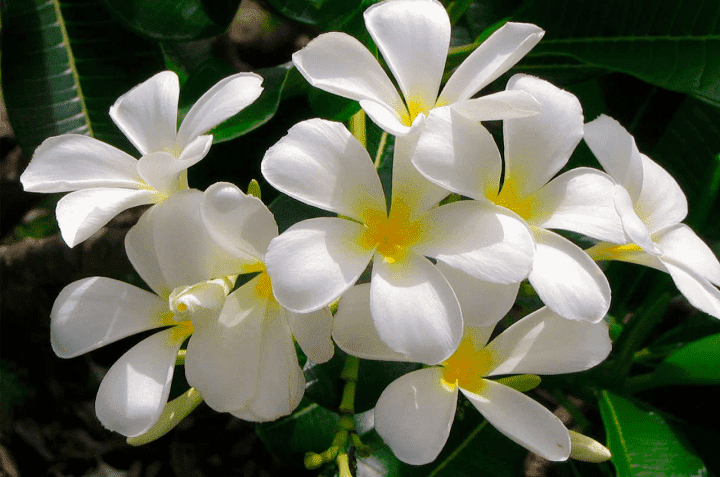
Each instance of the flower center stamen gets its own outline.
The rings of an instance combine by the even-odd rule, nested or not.
[[[367,228],[361,238],[361,244],[368,249],[376,248],[377,252],[381,254],[387,262],[392,263],[402,259],[405,255],[407,247],[416,242],[420,237],[422,230],[419,222],[410,220],[410,208],[400,200],[394,203],[390,213],[387,218],[383,212],[369,209],[363,214],[364,222]]]
[[[535,205],[534,200],[530,197],[521,198],[519,195],[518,187],[516,182],[510,178],[505,181],[499,194],[495,198],[487,197],[496,204],[511,210],[524,219],[527,220],[533,216],[535,211]]]
[[[484,377],[490,369],[492,365],[492,356],[490,352],[487,348],[476,349],[470,337],[465,337],[454,354],[444,362],[442,364],[444,369],[442,379],[444,385],[449,389],[454,389],[455,385],[477,394],[484,388]]]

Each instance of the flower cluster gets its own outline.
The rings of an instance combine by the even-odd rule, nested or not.
[[[638,150],[631,135],[616,121],[604,115],[587,124],[577,97],[539,78],[515,74],[502,92],[474,98],[477,92],[506,72],[541,39],[544,32],[532,24],[506,23],[473,52],[440,88],[450,41],[450,19],[438,0],[387,0],[367,8],[364,22],[401,92],[369,49],[345,33],[323,33],[292,57],[296,67],[312,86],[358,101],[366,115],[395,139],[390,190],[385,190],[364,144],[342,124],[316,118],[298,123],[266,153],[261,166],[264,179],[287,196],[338,215],[298,221],[281,234],[267,206],[230,183],[216,183],[203,192],[188,188],[187,168],[204,158],[213,142],[209,130],[253,102],[260,94],[262,77],[241,73],[219,82],[196,102],[176,132],[179,85],[174,72],[161,72],[122,96],[110,110],[111,117],[141,154],[139,159],[90,137],[70,135],[47,139],[38,149],[21,179],[27,191],[71,192],[58,203],[57,215],[63,237],[70,247],[83,242],[124,208],[153,203],[128,233],[124,243],[132,265],[153,293],[108,278],[92,277],[67,285],[52,309],[52,347],[60,357],[72,357],[142,331],[161,329],[123,354],[103,379],[95,405],[104,426],[130,437],[143,436],[157,426],[166,409],[174,367],[182,360],[188,382],[213,409],[253,421],[268,421],[293,412],[306,388],[294,341],[315,364],[331,359],[335,345],[350,355],[365,359],[417,362],[426,366],[397,379],[382,393],[375,408],[375,428],[400,460],[416,465],[433,461],[444,447],[455,413],[459,390],[488,421],[515,442],[550,460],[565,460],[573,453],[571,433],[550,411],[523,393],[539,383],[538,375],[584,371],[603,361],[612,350],[605,316],[611,303],[610,286],[597,261],[622,260],[666,271],[693,306],[720,319],[720,263],[707,246],[682,222],[688,212],[685,196],[669,174]],[[513,306],[522,282],[527,279],[546,307],[522,318],[490,341],[494,328]],[[579,167],[560,173],[583,138],[606,171]],[[502,120],[503,154],[481,121]],[[586,251],[556,230],[580,233],[597,243]],[[369,280],[360,279],[370,266]]]

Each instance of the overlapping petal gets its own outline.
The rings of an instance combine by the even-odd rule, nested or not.
[[[374,261],[371,280],[370,303],[371,314],[381,340],[393,351],[407,356],[409,360],[430,364],[436,364],[445,360],[455,351],[462,337],[463,323],[461,311],[456,297],[448,282],[429,260],[411,251],[407,251],[405,257],[391,264],[377,255]]]
[[[289,310],[300,313],[307,313],[327,306],[355,283],[370,261],[374,251],[360,246],[360,240],[366,228],[362,224],[338,218],[317,218],[300,222],[292,226],[281,235],[272,240],[265,257],[266,266],[273,283],[273,291],[278,301]]]
[[[662,260],[686,267],[715,285],[720,286],[720,264],[713,252],[689,227],[683,224],[678,224],[667,228],[658,233],[653,237],[663,250]]]
[[[518,283],[527,277],[533,262],[534,248],[533,237],[528,227],[512,213],[503,208],[487,202],[473,201],[457,201],[431,210],[421,221],[423,237],[414,248],[417,252],[434,258],[480,279],[496,283]]]
[[[502,161],[498,148],[489,132],[478,122],[464,117],[450,108],[435,108],[430,113],[425,127],[420,136],[411,161],[419,172],[429,180],[450,191],[479,200],[484,200],[486,196],[494,197],[498,194],[502,168]]]
[[[674,263],[663,261],[667,271],[680,291],[693,306],[708,314],[720,319],[720,291],[706,279],[698,275],[688,268],[675,265]]]
[[[385,212],[385,196],[377,173],[367,152],[342,124],[318,119],[313,119],[294,125],[288,134],[266,152],[261,166],[264,177],[277,189],[303,202],[362,221],[364,212],[367,208]]]
[[[434,367],[411,372],[392,382],[382,393],[375,408],[375,428],[399,459],[415,465],[421,465],[433,461],[439,454],[448,438],[457,405],[457,387],[450,389],[442,383],[442,368]]]
[[[508,83],[507,89],[524,91],[530,94],[541,104],[542,110],[539,114],[523,118],[505,120],[503,124],[504,133],[505,181],[513,183],[520,198],[530,195],[545,184],[566,164],[575,148],[583,136],[583,115],[581,105],[575,96],[541,79],[524,75],[514,75]]]
[[[71,358],[142,331],[175,324],[168,312],[167,302],[155,295],[123,282],[103,277],[90,277],[71,283],[62,290],[55,301],[51,313],[51,344],[56,354],[63,358]]]
[[[492,425],[512,440],[535,453],[549,460],[556,461],[566,460],[569,456],[571,448],[568,430],[556,416],[544,407],[529,397],[509,387],[493,381],[485,380],[483,388],[480,394],[475,394],[461,388],[462,392],[468,399]]]
[[[365,11],[364,18],[367,29],[393,74],[408,104],[415,103],[418,109],[426,111],[434,107],[443,73],[450,42],[450,20],[442,4],[436,0],[395,0],[374,5]]]
[[[516,90],[507,90],[477,98],[458,102],[451,105],[450,108],[454,111],[467,118],[476,121],[483,121],[520,118],[535,115],[541,111],[540,105],[534,97],[524,91]]]
[[[72,192],[61,198],[56,207],[56,216],[63,239],[71,248],[85,240],[98,231],[114,217],[121,212],[132,207],[154,203],[159,199],[156,191],[149,189],[134,189],[93,187]]]
[[[457,69],[449,79],[439,97],[439,102],[443,104],[449,104],[468,99],[485,86],[504,73],[516,63],[538,43],[544,34],[543,30],[536,26],[531,24],[508,22],[486,39]]]
[[[308,359],[315,363],[324,363],[331,359],[334,353],[334,346],[331,337],[333,326],[333,317],[329,309],[326,307],[313,312],[304,314],[296,313],[281,307],[281,314],[288,322],[293,335]]]
[[[255,73],[240,73],[224,78],[212,87],[195,102],[185,117],[178,131],[175,146],[177,150],[183,150],[188,143],[237,113],[255,101],[260,95],[263,90],[262,86],[263,78]]]
[[[119,98],[110,109],[110,115],[115,123],[141,154],[160,151],[173,152],[175,144],[177,121],[177,112],[179,96],[179,83],[177,75],[170,71],[163,71],[130,90]]]
[[[340,300],[334,319],[332,333],[333,338],[338,347],[347,353],[364,359],[394,361],[407,361],[408,357],[392,350],[381,340],[371,316],[370,305],[370,284],[366,283],[354,286],[344,293]]]
[[[94,407],[99,420],[106,428],[130,437],[138,436],[148,431],[155,423],[160,416],[167,402],[178,350],[188,334],[179,331],[177,326],[155,334],[145,339],[126,352],[110,369],[101,382]]]
[[[142,181],[136,170],[137,160],[124,152],[103,142],[87,136],[70,134],[47,138],[36,150],[30,163],[21,176],[21,181],[25,190],[31,192],[64,192],[93,187],[107,187],[138,188],[142,187]]]
[[[573,169],[555,178],[532,195],[533,213],[527,220],[530,225],[548,229],[560,229],[574,231],[601,240],[622,244],[625,240],[625,234],[613,198],[616,183],[606,174],[590,168],[581,167]]]
[[[603,321],[596,323],[567,320],[545,306],[513,324],[486,346],[492,357],[493,367],[487,372],[488,376],[508,374],[559,374],[583,371],[597,365],[607,357],[611,350],[611,344],[607,324]]]
[[[621,186],[616,184],[613,191],[613,197],[615,208],[621,221],[625,236],[625,240],[619,241],[612,241],[618,243],[624,243],[628,242],[636,244],[646,252],[655,255],[662,253],[662,249],[654,243],[646,224],[636,213],[632,199],[626,189]]]
[[[536,242],[536,250],[531,271],[528,278],[543,302],[555,312],[568,319],[595,322],[602,320],[610,306],[610,289],[607,279],[592,259],[581,249],[568,240],[552,232],[535,228],[533,230]]]

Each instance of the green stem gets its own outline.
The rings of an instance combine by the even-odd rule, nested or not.
[[[356,384],[359,372],[359,358],[348,355],[345,362],[345,365],[340,377],[346,382],[343,392],[343,394],[339,409],[341,413],[350,414],[354,414],[354,403],[356,388]]]

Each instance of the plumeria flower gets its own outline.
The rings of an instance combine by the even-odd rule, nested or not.
[[[344,33],[332,32],[320,35],[293,56],[293,63],[310,84],[320,89],[358,101],[367,114],[383,129],[393,135],[403,135],[409,133],[414,125],[420,124],[431,109],[450,105],[457,112],[477,120],[499,119],[531,115],[539,111],[532,97],[520,91],[506,91],[476,99],[470,99],[474,94],[505,72],[538,43],[545,32],[535,25],[518,23],[507,23],[488,38],[457,68],[440,93],[440,86],[450,45],[451,27],[449,16],[438,0],[390,0],[373,5],[364,12],[366,27],[385,60],[400,88],[402,97],[373,54],[356,39]]]
[[[343,216],[309,219],[295,224],[271,242],[266,255],[266,263],[278,302],[292,311],[306,313],[327,306],[352,286],[372,260],[370,304],[375,325],[383,341],[396,352],[431,365],[440,362],[452,354],[462,338],[463,321],[457,297],[440,269],[425,257],[433,257],[439,264],[494,283],[516,283],[526,278],[532,259],[533,247],[529,229],[511,213],[493,204],[465,201],[435,207],[447,193],[418,174],[410,163],[411,148],[396,146],[393,166],[392,197],[389,212],[379,177],[367,152],[342,124],[316,119],[296,124],[285,137],[267,151],[261,166],[264,176],[274,187],[296,199]]]
[[[74,282],[61,291],[51,313],[51,341],[57,355],[67,358],[74,357],[136,333],[159,328],[166,328],[145,339],[125,353],[110,369],[101,384],[96,401],[96,412],[102,424],[110,429],[130,437],[142,435],[153,427],[166,405],[179,348],[190,336],[185,361],[186,378],[216,410],[233,412],[246,419],[260,420],[290,413],[303,394],[304,381],[286,325],[281,322],[257,323],[256,314],[267,300],[267,279],[261,274],[229,295],[239,270],[258,269],[255,253],[273,233],[274,221],[270,222],[255,201],[246,205],[245,228],[237,230],[236,245],[244,241],[248,250],[228,252],[217,244],[203,224],[201,205],[207,196],[195,190],[179,192],[147,212],[127,234],[125,244],[130,261],[154,294],[113,279],[94,277]],[[235,350],[227,348],[242,348],[244,361],[227,361],[216,369],[215,356]],[[218,399],[229,390],[226,402]]]
[[[567,162],[583,135],[583,116],[580,104],[575,96],[540,79],[524,75],[514,75],[508,83],[507,89],[524,91],[536,98],[542,107],[542,112],[534,116],[504,120],[504,180],[500,189],[503,163],[497,147],[491,135],[477,122],[462,118],[451,110],[432,110],[411,161],[425,177],[448,190],[484,202],[491,202],[511,210],[531,227],[536,247],[532,268],[528,278],[542,300],[551,310],[569,319],[596,322],[602,319],[610,306],[610,288],[606,278],[594,261],[580,247],[548,229],[562,229],[581,233],[600,240],[616,240],[623,237],[622,228],[612,200],[614,183],[607,174],[588,168],[577,168],[553,178]]]
[[[680,222],[687,216],[687,199],[676,181],[658,164],[639,151],[632,136],[615,119],[602,115],[595,120],[585,125],[585,140],[603,167],[617,183],[614,190],[614,202],[621,219],[625,234],[621,240],[600,243],[587,250],[595,260],[618,260],[652,267],[670,274],[677,287],[694,307],[720,319],[720,263],[708,246],[687,226]]]
[[[267,246],[278,233],[273,215],[259,199],[245,194],[230,183],[217,183],[207,189],[201,203],[201,216],[206,227],[212,237],[226,252],[243,262],[247,256],[253,258],[237,272],[249,273],[258,272],[256,276],[228,296],[217,323],[196,323],[194,335],[188,344],[188,356],[193,352],[193,360],[185,359],[186,375],[189,383],[201,391],[206,402],[214,409],[229,412],[242,419],[259,422],[272,420],[291,413],[299,403],[305,389],[305,380],[297,359],[293,335],[309,360],[319,363],[329,360],[335,351],[331,339],[332,317],[328,306],[307,314],[296,313],[282,307],[274,297],[272,283],[263,263]]]
[[[399,459],[410,464],[421,465],[433,461],[441,451],[449,435],[456,409],[459,390],[494,427],[514,441],[546,459],[557,461],[567,459],[571,452],[571,439],[567,429],[554,414],[518,390],[488,378],[505,375],[530,374],[535,375],[568,373],[586,370],[604,361],[611,349],[608,328],[604,321],[593,323],[566,320],[545,307],[521,319],[488,343],[494,327],[466,327],[464,336],[458,350],[440,365],[413,371],[397,379],[384,390],[375,407],[375,428]],[[402,356],[387,347],[380,339],[369,316],[368,301],[368,285],[357,285],[341,298],[335,318],[334,338],[339,346],[348,353],[368,359],[389,360],[403,360]]]
[[[177,75],[169,70],[157,74],[120,97],[110,109],[111,118],[143,156],[139,160],[108,144],[87,136],[68,134],[47,139],[37,148],[28,167],[20,178],[26,191],[51,193],[73,191],[58,202],[56,213],[62,237],[68,245],[72,247],[87,239],[121,211],[139,205],[159,203],[177,191],[188,189],[187,169],[205,157],[212,143],[212,136],[205,133],[252,103],[260,95],[262,78],[253,73],[240,73],[221,80],[201,97],[188,112],[178,130],[177,123],[179,84]]]

